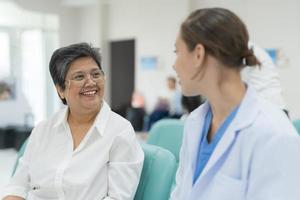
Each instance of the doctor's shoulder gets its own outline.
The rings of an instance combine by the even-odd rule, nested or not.
[[[260,99],[257,104],[259,111],[255,119],[251,125],[247,128],[246,128],[245,132],[248,132],[248,138],[257,144],[261,144],[263,145],[269,143],[273,143],[279,145],[284,145],[284,141],[290,140],[300,144],[300,138],[297,132],[293,126],[290,120],[282,110],[276,106],[269,102],[263,99]]]

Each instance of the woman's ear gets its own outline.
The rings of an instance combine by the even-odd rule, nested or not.
[[[58,95],[59,95],[61,99],[65,99],[64,93],[64,89],[63,91],[62,88],[57,84],[55,85]]]
[[[206,54],[204,46],[200,43],[199,43],[195,46],[194,51],[195,57],[197,64],[197,66],[201,66],[203,64],[205,56],[205,52]]]
[[[194,64],[196,73],[192,76],[192,79],[194,79],[200,75],[201,73],[200,79],[204,76],[205,68],[204,66],[205,58],[206,55],[204,54],[206,53],[205,50],[204,46],[200,43],[198,43],[195,47],[193,51],[194,61],[193,60]]]

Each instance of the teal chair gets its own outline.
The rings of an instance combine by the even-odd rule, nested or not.
[[[148,144],[159,146],[168,150],[173,153],[176,159],[177,163],[179,162],[179,154],[182,143],[183,132],[184,122],[178,119],[162,119],[154,124],[150,130],[149,133],[147,141]]]
[[[293,124],[300,135],[300,119],[297,119],[293,121]]]
[[[167,150],[153,145],[146,144],[142,144],[143,149],[145,157],[144,164],[140,180],[136,194],[134,200],[168,200],[170,196],[171,189],[176,172],[177,169],[176,160],[173,154]]]
[[[162,148],[155,146],[147,144],[143,144],[142,147],[145,157],[144,163],[140,180],[137,191],[135,196],[135,200],[165,200],[169,199],[172,184],[175,176],[176,170],[176,159],[172,153]],[[18,158],[15,164],[12,175],[14,174],[18,165],[18,160],[24,153],[28,139],[22,146],[18,154]]]

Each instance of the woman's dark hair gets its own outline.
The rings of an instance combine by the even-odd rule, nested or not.
[[[187,45],[189,50],[192,51],[199,42],[204,46],[206,52],[217,59],[226,66],[238,68],[239,69],[245,66],[252,66],[260,64],[253,52],[253,50],[248,48],[249,37],[247,29],[245,25],[239,17],[229,10],[222,8],[206,8],[197,10],[191,13],[181,26],[181,36]]]
[[[65,78],[68,71],[70,67],[70,64],[75,60],[82,57],[91,57],[97,64],[100,70],[102,70],[101,65],[101,56],[99,52],[99,48],[94,48],[91,44],[83,43],[76,43],[78,44],[73,44],[68,46],[57,49],[53,54],[50,61],[49,66],[50,73],[53,81],[55,85],[58,85],[63,91],[65,88]],[[66,101],[65,99],[61,99],[64,105],[65,104],[66,106]]]

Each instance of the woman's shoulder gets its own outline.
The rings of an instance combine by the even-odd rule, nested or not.
[[[66,112],[67,108],[62,108],[56,112],[50,116],[50,117],[39,122],[37,124],[34,129],[37,130],[48,130],[52,128],[54,126],[59,124],[64,119]]]
[[[119,133],[124,132],[134,132],[133,128],[130,122],[126,119],[120,115],[116,113],[113,111],[112,110],[108,120],[107,125],[108,130],[112,131],[113,132]]]

